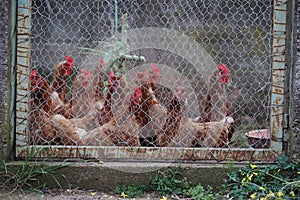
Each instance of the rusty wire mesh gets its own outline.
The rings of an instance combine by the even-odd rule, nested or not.
[[[255,148],[268,148],[270,144],[269,132],[271,56],[272,1],[236,1],[216,0],[182,1],[178,0],[164,1],[153,0],[139,1],[92,1],[32,0],[31,39],[31,76],[30,144],[102,146],[150,146],[247,148],[251,146]],[[217,66],[229,69],[230,77],[224,77],[224,71]],[[55,72],[59,67],[58,74],[68,74],[61,80]],[[75,65],[69,60],[65,61],[64,55],[72,57]],[[60,92],[64,82],[66,91]],[[49,89],[41,86],[47,82]],[[53,83],[55,79],[59,80],[57,85]]]

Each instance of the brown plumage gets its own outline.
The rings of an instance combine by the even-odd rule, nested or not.
[[[71,105],[66,97],[67,91],[67,80],[70,76],[73,70],[74,64],[74,62],[72,58],[68,56],[63,57],[65,60],[59,63],[55,68],[53,72],[53,79],[50,86],[51,86],[51,91],[57,93],[59,99],[63,102],[65,109],[63,115],[68,118],[72,118],[73,117],[72,112]]]
[[[103,125],[109,122],[113,117],[112,106],[114,105],[114,101],[121,101],[121,95],[114,99],[112,96],[117,89],[120,88],[124,89],[125,85],[123,77],[114,75],[111,71],[107,85],[108,91],[103,103],[103,99],[100,97],[96,98],[94,95],[94,100],[90,100],[89,105],[88,111],[83,117],[79,117],[70,119],[67,119],[61,116],[57,115],[55,117],[56,123],[61,125],[65,130],[63,134],[65,134],[74,141],[83,140],[83,135],[88,134],[97,138],[96,143],[92,141],[87,143],[102,145],[107,145],[111,144],[107,141],[103,143],[98,143],[102,140],[98,139],[107,134],[103,131],[105,127],[99,128]],[[89,90],[83,90],[89,92]],[[82,101],[78,103],[83,103]],[[84,101],[83,96],[82,99]],[[114,128],[110,128],[114,130]],[[85,100],[88,101],[88,99]]]
[[[70,119],[70,123],[73,123],[77,128],[81,128],[87,130],[85,131],[89,131],[97,127],[97,126],[101,126],[107,123],[112,119],[114,114],[113,111],[113,106],[115,105],[116,101],[120,102],[122,97],[120,96],[123,92],[125,88],[125,83],[122,77],[123,76],[118,76],[114,75],[111,71],[107,85],[108,90],[106,96],[107,97],[101,97],[99,96],[90,102],[89,109],[88,113],[82,117]],[[117,90],[118,90],[118,96],[115,97],[113,96]]]
[[[112,119],[107,123],[89,132],[87,136],[83,138],[83,143],[87,145],[102,145],[111,142],[115,145],[120,146],[140,146],[139,136],[139,132],[140,126],[135,117],[130,107],[133,105],[136,105],[140,103],[140,91],[134,90],[133,94],[130,96],[129,101],[122,99],[123,103],[121,107],[118,111],[119,112],[114,114]]]
[[[122,95],[118,95],[118,99],[114,98],[115,101],[119,101],[124,102],[118,112],[111,115],[104,111],[112,111],[106,107],[100,110],[103,114],[102,117],[106,115],[108,122],[91,130],[85,129],[82,124],[83,123],[82,118],[78,119],[67,119],[60,115],[55,115],[54,119],[56,123],[60,124],[60,127],[63,127],[64,132],[67,133],[69,138],[74,142],[85,145],[100,146],[140,146],[139,137],[139,126],[135,119],[134,115],[129,108],[130,104],[134,101],[139,102],[139,96],[133,95],[137,99],[133,98],[128,102],[124,99],[124,95],[120,94]],[[120,85],[123,85],[119,87],[125,87],[122,82],[121,77],[115,76],[111,74],[111,80],[108,85],[112,92]],[[113,99],[108,98],[104,101],[108,102]],[[97,114],[101,117],[101,112]],[[107,106],[111,103],[104,104]]]
[[[158,131],[157,136],[156,145],[161,147],[169,145],[177,133],[178,135],[178,128],[179,130],[181,120],[183,116],[182,111],[182,106],[177,96],[181,96],[182,94],[182,89],[184,88],[179,87],[177,91],[177,94],[173,94],[173,96],[167,107],[167,118],[165,123],[163,126],[162,130]]]
[[[72,91],[73,96],[72,101],[72,108],[75,118],[69,120],[74,123],[76,127],[84,129],[88,131],[91,130],[100,125],[100,126],[104,124],[100,119],[102,118],[103,112],[105,112],[104,105],[106,100],[103,93],[104,88],[105,64],[103,60],[100,60],[99,65],[95,67],[93,77],[87,69],[83,68],[78,76],[74,79]]]
[[[160,69],[154,64],[150,64],[150,69],[143,72],[137,72],[135,76],[135,84],[138,86],[134,89],[140,91],[140,103],[136,105],[132,105],[131,108],[141,129],[140,130],[140,136],[143,146],[154,146],[154,142],[157,130],[160,130],[165,122],[166,116],[166,110],[159,102],[156,97],[155,92],[156,94],[156,89],[155,85],[159,77],[160,73]]]
[[[30,127],[29,125],[31,143],[38,144],[60,144],[62,138],[57,134],[58,128],[53,122],[52,118],[55,113],[60,113],[64,110],[63,106],[64,106],[62,102],[58,99],[53,98],[50,86],[46,79],[39,75],[36,70],[32,70],[30,76],[30,89],[32,97],[30,101]]]
[[[106,73],[106,65],[105,61],[101,59],[99,62],[99,63],[95,68],[93,74],[94,78],[93,79],[94,93],[96,98],[99,99],[103,99],[104,97],[103,91],[105,86],[104,81]]]
[[[81,73],[77,75],[73,81],[72,90],[72,97],[71,101],[73,117],[78,118],[84,117],[90,110],[92,105],[94,102],[95,96],[92,92],[92,87],[94,87],[92,84],[91,75],[88,69],[83,68],[82,70],[81,68]]]
[[[36,70],[32,70],[30,76],[30,86],[32,106],[36,106],[41,109],[43,109],[43,110],[51,115],[53,114],[55,108],[53,104],[53,100],[51,98],[51,90],[50,86],[48,82],[45,78],[38,74]]]
[[[125,87],[126,87],[125,82],[122,76],[118,75],[118,76],[113,73],[113,71],[111,71],[109,75],[109,78],[107,82],[107,93],[105,98],[104,99],[104,103],[103,107],[99,110],[98,111],[98,122],[100,126],[104,125],[104,124],[109,122],[113,117],[113,107],[119,102],[121,102],[119,100],[123,98]],[[101,95],[99,95],[98,98],[101,99]]]
[[[230,74],[229,70],[227,66],[223,64],[219,64],[218,69],[214,71],[210,79],[208,90],[206,97],[205,107],[202,115],[202,119],[197,122],[208,122],[219,121],[227,117],[232,117],[235,122],[235,117],[232,109],[229,103],[226,92],[225,88],[225,84],[229,81]],[[222,133],[220,136],[220,140],[225,144],[219,146],[226,146],[232,137],[235,130],[235,125],[233,122],[229,128],[229,131],[227,135]]]
[[[228,132],[228,127],[234,120],[230,117],[219,121],[203,123],[196,123],[192,121],[192,119],[188,118],[184,112],[185,101],[181,98],[183,90],[180,86],[174,95],[167,108],[168,114],[167,112],[168,117],[164,126],[162,130],[158,132],[156,144],[158,146],[162,146],[177,147],[181,146],[186,147],[192,147],[196,145],[199,145],[203,147],[215,147],[219,146],[218,140],[219,136],[223,131]]]
[[[133,89],[133,93],[130,96],[128,101],[122,99],[123,103],[118,112],[114,114],[112,119],[107,123],[89,132],[88,136],[83,138],[83,143],[90,145],[103,145],[103,140],[107,141],[108,136],[113,143],[113,144],[119,146],[140,146],[139,135],[139,131],[143,126],[144,121],[143,116],[140,115],[141,109],[144,104],[149,103],[153,104],[155,102],[148,102],[150,101],[154,101],[153,99],[145,98],[142,97],[142,91],[137,87]],[[144,88],[145,94],[150,92]]]

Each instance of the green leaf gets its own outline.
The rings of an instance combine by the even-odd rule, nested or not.
[[[278,159],[279,163],[284,164],[286,164],[287,163],[289,158],[287,157],[289,156],[278,156]]]

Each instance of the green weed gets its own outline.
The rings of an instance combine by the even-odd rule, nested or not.
[[[146,186],[142,185],[138,185],[135,184],[127,186],[125,185],[116,188],[114,192],[117,194],[119,194],[123,197],[130,198],[135,198],[144,196],[146,193]]]
[[[46,180],[51,180],[55,182],[58,187],[62,187],[58,178],[62,178],[67,181],[65,175],[58,171],[68,165],[46,165],[46,159],[41,161],[37,161],[37,156],[46,148],[41,148],[37,149],[31,148],[25,156],[25,159],[20,166],[14,167],[9,167],[9,164],[2,160],[2,164],[0,167],[0,188],[7,190],[11,190],[11,192],[18,190],[27,191],[33,191],[42,192],[42,190],[46,188],[47,184],[46,185]]]
[[[182,195],[184,194],[190,189],[191,185],[187,179],[187,178],[182,176],[182,174],[178,169],[174,170],[173,170],[169,168],[167,170],[161,171],[157,171],[156,175],[151,179],[150,184],[153,190],[157,191],[158,192],[162,195],[164,196],[168,196],[172,194],[178,195]]]
[[[269,200],[274,199],[278,200],[285,199],[294,199],[300,196],[300,165],[293,164],[287,163],[286,157],[279,157],[279,163],[274,165],[267,165],[259,166],[252,164],[248,166],[241,168],[236,171],[231,170],[228,174],[228,179],[224,185],[229,195],[230,196],[236,199],[250,199]]]

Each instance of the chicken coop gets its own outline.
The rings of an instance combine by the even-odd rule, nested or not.
[[[275,161],[279,155],[284,155],[287,150],[289,133],[289,116],[290,68],[288,60],[290,26],[288,21],[293,9],[287,0],[264,1],[226,0],[197,1],[163,0],[126,1],[122,0],[107,1],[93,0],[79,1],[69,0],[17,0],[16,4],[15,17],[10,21],[16,29],[13,51],[15,55],[13,74],[15,78],[15,114],[12,118],[15,128],[10,131],[15,141],[16,157],[23,158],[31,149],[42,149],[39,156],[64,159],[69,158],[138,161],[176,161],[180,160],[197,161]]]

